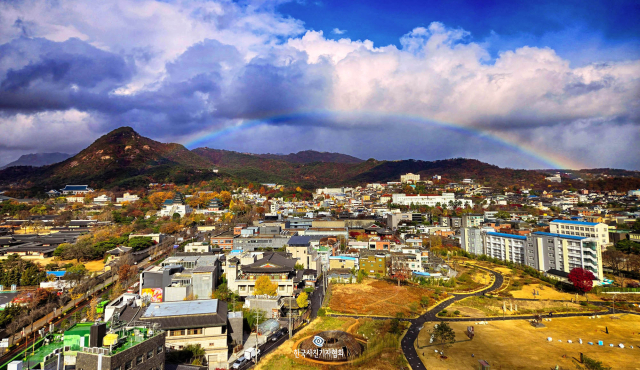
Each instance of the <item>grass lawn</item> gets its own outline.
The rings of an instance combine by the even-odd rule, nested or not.
[[[615,369],[640,369],[640,316],[632,315],[617,315],[621,318],[615,321],[608,316],[601,316],[601,319],[575,318],[555,318],[550,322],[544,322],[545,328],[536,329],[524,320],[491,322],[487,325],[475,326],[475,337],[470,341],[464,333],[469,323],[449,323],[456,333],[456,342],[444,351],[447,359],[442,361],[434,352],[436,346],[429,345],[429,336],[427,329],[432,328],[434,323],[426,323],[415,344],[419,355],[428,369],[468,369],[477,368],[479,359],[485,359],[493,369],[554,369],[557,364],[562,369],[576,369],[574,359],[580,359],[580,352]],[[605,346],[597,346],[597,340],[604,340]],[[616,346],[620,343],[625,344],[624,350]],[[583,340],[583,344],[578,344],[579,337]],[[552,337],[552,342],[547,342],[547,337]],[[610,334],[604,333],[607,326]],[[608,347],[611,342],[615,347]],[[566,342],[572,340],[572,345]],[[595,345],[588,345],[592,341]]]
[[[595,306],[583,306],[570,302],[556,302],[544,300],[536,301],[519,301],[507,299],[484,297],[469,297],[455,303],[446,309],[450,313],[459,310],[463,316],[474,317],[482,317],[503,316],[503,302],[506,306],[506,316],[515,315],[530,315],[538,313],[545,313],[552,312],[556,313],[569,312],[580,312],[597,311],[599,308]],[[514,311],[510,312],[513,306]],[[515,310],[517,304],[517,312]]]
[[[331,288],[331,296],[329,304],[330,310],[341,313],[350,314],[375,315],[395,317],[399,312],[406,317],[415,316],[422,311],[421,303],[421,297],[425,296],[430,297],[433,302],[435,302],[434,295],[435,291],[432,289],[408,285],[398,287],[396,284],[382,280],[366,279],[361,284],[333,284]]]
[[[400,332],[406,328],[407,323],[400,323],[399,331],[394,334],[390,332],[392,327],[391,320],[354,319],[348,318],[319,317],[306,328],[299,333],[291,340],[286,341],[272,353],[265,356],[257,366],[256,370],[331,369],[367,369],[392,370],[406,368],[406,362],[399,346]],[[295,357],[293,350],[294,345],[301,339],[325,330],[341,330],[349,332],[358,336],[368,338],[367,348],[360,360],[350,364],[328,366],[314,363]]]

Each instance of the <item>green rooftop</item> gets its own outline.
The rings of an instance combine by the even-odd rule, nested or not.
[[[39,342],[40,346],[36,345],[35,349],[28,347],[27,356],[28,363],[32,366],[43,362],[45,357],[53,352],[57,349],[65,347],[70,347],[70,351],[66,352],[67,355],[81,351],[80,338],[85,337],[84,344],[86,349],[89,345],[90,328],[94,323],[81,323],[76,325],[64,332],[64,341],[61,334],[56,334],[52,337],[47,337],[52,341],[48,344],[44,345],[44,341]],[[155,331],[154,336],[149,336],[149,329],[145,327],[138,327],[128,330],[118,330],[114,332],[119,336],[117,345],[113,346],[110,355],[112,356],[127,350],[163,332],[159,330]],[[102,347],[108,350],[108,347]],[[136,331],[139,333],[137,336]]]

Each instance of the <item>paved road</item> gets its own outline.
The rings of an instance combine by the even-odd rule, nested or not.
[[[410,320],[411,325],[401,342],[401,347],[406,358],[413,370],[426,370],[426,368],[418,356],[417,352],[413,344],[417,338],[419,333],[425,322],[440,320],[436,315],[445,308],[457,301],[472,296],[479,296],[484,295],[484,293],[499,289],[503,282],[503,276],[498,273],[494,273],[493,271],[487,270],[495,276],[493,284],[488,288],[480,292],[468,294],[454,294],[454,298],[450,299],[439,304],[431,309],[426,313],[416,319]]]
[[[317,318],[317,313],[322,304],[324,298],[323,287],[323,280],[321,279],[317,285],[312,295],[310,300],[311,307],[310,320]]]
[[[311,309],[310,317],[310,321],[316,318],[319,309],[322,305],[323,300],[324,296],[323,289],[323,281],[319,280],[314,292],[311,297],[310,301]],[[260,348],[261,351],[260,358],[271,352],[279,347],[284,342],[289,339],[289,335],[287,334],[278,339],[277,341],[273,342],[269,340],[264,344]],[[245,370],[251,368],[256,365],[252,362],[248,362],[241,366],[239,370]],[[300,330],[302,328],[297,328],[299,329],[293,331],[292,336]]]

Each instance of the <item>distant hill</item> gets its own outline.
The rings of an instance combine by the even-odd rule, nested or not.
[[[31,166],[38,167],[52,164],[56,163],[61,162],[71,157],[72,155],[64,153],[55,152],[53,153],[39,153],[27,154],[23,155],[15,161],[11,162],[4,166],[0,168],[3,169],[14,166]]]
[[[339,153],[321,152],[310,150],[302,151],[297,153],[283,154],[257,154],[258,157],[271,159],[282,160],[292,163],[299,163],[303,164],[317,162],[344,163],[351,164],[355,164],[363,162],[363,160],[349,155]]]
[[[535,171],[525,170],[517,170],[506,168],[502,168],[473,159],[458,158],[444,160],[428,161],[414,160],[382,161],[376,166],[354,177],[350,180],[359,183],[376,182],[399,181],[401,175],[408,173],[420,174],[423,180],[430,180],[433,176],[438,175],[451,181],[458,182],[466,178],[473,179],[478,183],[493,186],[506,186],[520,184],[529,186],[544,180],[544,175]]]
[[[334,185],[339,184],[375,166],[375,164],[364,162],[354,164],[348,163],[336,163],[321,161],[315,161],[308,163],[291,162],[280,158],[290,156],[294,154],[280,156],[275,154],[273,158],[225,150],[206,148],[198,148],[191,151],[211,161],[213,165],[234,176],[257,182],[288,184],[294,183],[309,187]]]
[[[330,186],[354,186],[374,182],[399,181],[401,175],[409,172],[420,174],[425,181],[438,174],[446,181],[458,182],[466,178],[474,179],[478,184],[499,187],[521,186],[538,188],[559,187],[572,187],[570,181],[564,181],[560,184],[551,184],[545,181],[545,171],[502,168],[473,159],[460,158],[432,161],[411,160],[379,161],[372,159],[364,161],[348,155],[307,151],[285,155],[276,154],[260,155],[208,148],[190,150],[179,144],[158,142],[142,136],[129,127],[121,127],[99,138],[91,145],[76,155],[61,162],[40,167],[28,166],[13,166],[0,171],[0,186],[10,186],[25,190],[30,193],[37,193],[71,184],[86,184],[96,188],[128,188],[145,187],[151,182],[172,182],[178,184],[191,183],[219,178],[289,185],[300,185],[307,188]],[[631,176],[634,171],[625,171],[606,169],[607,173],[614,174],[618,177],[588,179],[584,182],[576,180],[573,186],[581,188],[607,190],[615,189],[624,191],[640,187],[640,179]],[[584,174],[604,170],[582,170],[573,172]],[[212,172],[213,167],[219,169],[218,173]]]
[[[44,187],[58,187],[68,183],[89,184],[98,188],[120,186],[126,187],[145,186],[150,182],[184,182],[213,176],[210,162],[190,151],[180,144],[164,144],[142,136],[129,127],[121,127],[101,137],[88,147],[76,155],[60,163],[38,168],[11,167],[0,172],[0,178],[12,182],[24,183],[28,182]]]

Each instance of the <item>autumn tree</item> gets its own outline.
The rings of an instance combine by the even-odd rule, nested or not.
[[[151,194],[148,198],[149,202],[152,206],[155,209],[159,209],[164,202],[165,200],[170,199],[174,197],[174,193],[172,192],[158,192]]]
[[[92,322],[96,321],[98,317],[97,311],[97,307],[99,302],[99,297],[95,297],[91,300],[89,308],[87,311],[87,321]]]
[[[298,305],[300,308],[304,308],[308,307],[309,304],[308,295],[306,292],[302,292],[296,299],[296,301]]]
[[[277,284],[273,283],[268,276],[261,276],[256,280],[255,287],[255,295],[262,295],[275,296],[277,289]]]
[[[593,280],[596,279],[594,275],[591,271],[581,268],[575,268],[570,271],[568,276],[568,280],[572,283],[574,287],[583,293],[589,292],[593,287]]]

